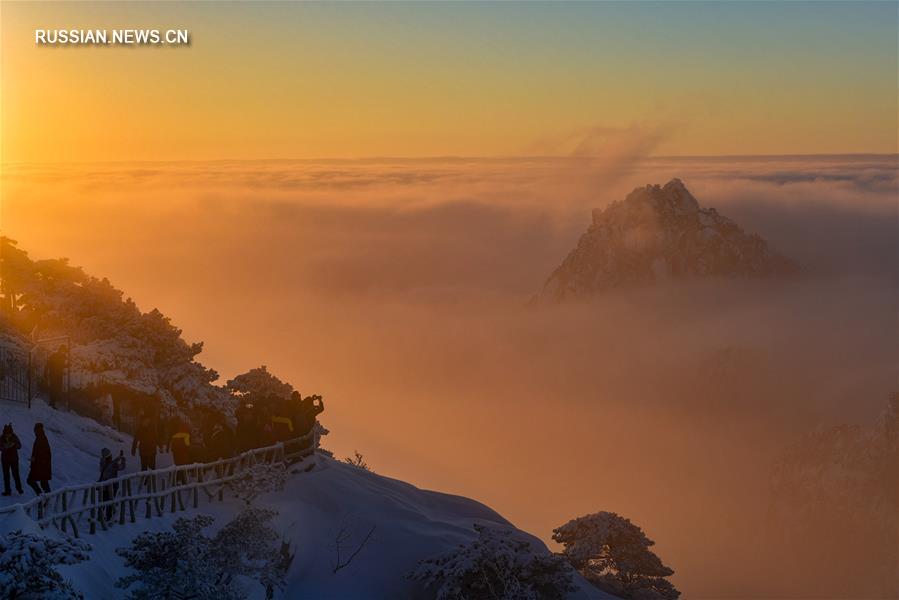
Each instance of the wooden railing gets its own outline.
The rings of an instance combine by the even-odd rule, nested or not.
[[[200,501],[222,501],[229,482],[239,478],[248,470],[262,463],[290,463],[299,461],[314,454],[318,440],[317,427],[307,435],[269,446],[250,450],[234,457],[207,463],[200,463],[132,473],[104,481],[66,487],[37,497],[27,502],[0,508],[0,514],[22,510],[42,527],[52,526],[77,538],[85,529],[91,534],[96,534],[98,526],[103,532],[115,524],[134,523],[139,516],[148,519],[167,513],[199,508]]]

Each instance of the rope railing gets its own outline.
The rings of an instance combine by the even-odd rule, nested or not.
[[[269,446],[246,451],[236,456],[205,463],[197,463],[136,472],[103,481],[68,486],[39,496],[29,501],[0,508],[0,514],[22,510],[43,528],[51,526],[77,537],[84,531],[95,534],[98,527],[104,532],[117,522],[122,525],[135,522],[139,516],[148,519],[170,513],[198,508],[202,497],[208,502],[224,500],[224,492],[228,484],[259,464],[298,462],[314,454],[318,443],[318,432],[314,429],[308,434]]]

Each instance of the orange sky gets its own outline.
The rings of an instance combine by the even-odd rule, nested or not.
[[[241,158],[569,154],[587,137],[589,153],[617,152],[622,144],[657,154],[684,155],[877,152],[897,152],[896,3],[665,3],[480,4],[134,3],[2,3],[2,161],[11,162]],[[176,48],[55,48],[34,45],[34,28],[179,27],[191,30],[192,46]]]

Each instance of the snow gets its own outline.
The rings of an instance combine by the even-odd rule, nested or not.
[[[35,423],[42,422],[49,440],[53,457],[51,489],[94,481],[99,478],[99,459],[102,448],[107,447],[117,456],[119,450],[124,450],[126,455],[126,469],[122,474],[139,470],[139,459],[130,456],[131,437],[112,428],[101,425],[91,419],[66,411],[52,409],[39,398],[34,401],[30,410],[24,404],[0,402],[0,424],[11,423],[22,444],[19,454],[20,473],[25,494],[19,497],[13,486],[13,496],[0,498],[0,507],[29,500],[34,497],[34,493],[27,487],[26,483],[32,446],[34,440],[33,427]],[[160,455],[159,468],[169,466],[171,461],[170,455]]]
[[[286,577],[287,587],[275,597],[351,598],[432,598],[434,593],[406,576],[424,559],[435,557],[477,539],[474,523],[513,528],[509,522],[487,506],[470,499],[426,490],[319,455],[311,459],[315,466],[309,473],[294,467],[282,491],[270,492],[257,497],[253,505],[279,512],[272,525],[296,553]],[[34,421],[44,421],[53,452],[53,488],[96,480],[100,450],[107,446],[116,454],[124,448],[127,458],[126,473],[139,469],[138,461],[130,456],[131,437],[86,418],[50,408],[38,400],[32,408],[0,402],[0,422],[11,422],[23,443],[20,460],[24,485],[33,437],[31,431]],[[168,531],[177,518],[208,514],[216,519],[206,533],[212,535],[238,514],[244,502],[227,495],[224,502],[204,503],[199,508],[121,526],[84,538],[92,547],[90,561],[56,567],[87,599],[122,598],[125,592],[114,586],[116,580],[126,574],[122,558],[114,552],[144,531]],[[63,535],[50,528],[42,531],[22,510],[0,513],[0,535],[16,530],[58,538]],[[577,589],[569,598],[611,599],[575,574],[574,582]],[[352,554],[373,528],[370,538],[349,564],[334,573],[338,538],[341,542],[341,560]],[[26,488],[26,495],[2,499],[1,507],[32,498],[33,493]],[[262,586],[247,584],[251,597],[264,598]],[[519,532],[540,551],[546,547],[533,536]],[[169,465],[169,455],[160,454],[159,468]]]
[[[616,288],[644,284],[662,280],[707,277],[745,278],[790,276],[800,272],[798,265],[768,248],[767,243],[760,236],[746,233],[732,221],[711,208],[702,208],[680,180],[674,179],[663,186],[653,185],[637,188],[622,201],[613,202],[604,209],[595,209],[592,214],[592,222],[575,247],[546,281],[542,289],[532,301],[536,304],[552,304],[579,297],[587,297]]]

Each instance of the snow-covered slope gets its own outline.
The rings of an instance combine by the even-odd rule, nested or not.
[[[312,471],[291,474],[283,491],[266,493],[257,499],[255,505],[279,511],[273,526],[295,550],[295,557],[287,576],[287,589],[276,597],[293,598],[429,598],[433,594],[405,576],[423,559],[445,553],[478,537],[472,526],[477,523],[512,526],[492,509],[467,498],[428,491],[319,455]],[[70,413],[55,411],[38,402],[31,411],[22,406],[0,403],[3,422],[12,422],[23,441],[21,460],[24,480],[32,441],[31,425],[39,420],[45,423],[54,455],[54,488],[97,479],[98,452],[104,447],[127,450],[129,472],[137,467],[128,453],[130,437]],[[93,547],[90,561],[58,568],[87,599],[122,598],[124,592],[113,585],[124,573],[123,559],[114,552],[143,531],[167,531],[178,517],[208,514],[215,518],[210,534],[235,516],[241,507],[238,500],[226,498],[224,502],[203,504],[197,509],[111,528],[109,532],[83,536]],[[37,533],[41,530],[22,512],[0,513],[0,535],[16,529]],[[352,562],[334,574],[337,535],[346,536],[343,558],[374,528],[374,533]],[[572,598],[610,598],[578,577]],[[5,504],[33,497],[29,489],[24,497],[3,498]],[[255,597],[263,597],[261,586],[248,587]],[[539,540],[522,532],[538,548],[545,548]],[[55,530],[46,529],[43,535],[60,536]],[[162,465],[168,464],[168,457],[163,455]]]
[[[101,450],[106,446],[116,454],[123,449],[127,457],[126,472],[139,470],[137,459],[130,457],[131,437],[114,429],[99,424],[93,420],[70,412],[55,410],[47,406],[41,398],[34,400],[31,410],[23,404],[0,401],[0,425],[11,423],[22,444],[19,454],[21,476],[25,494],[19,497],[14,488],[12,497],[0,497],[0,507],[28,500],[35,496],[25,483],[34,436],[33,427],[36,422],[43,422],[53,456],[53,478],[50,483],[51,489],[98,480],[99,472],[99,459]],[[172,464],[169,455],[160,455],[159,468]]]

